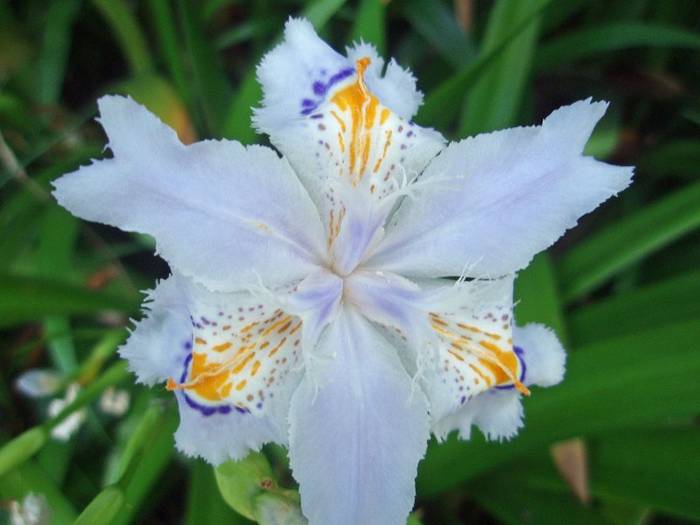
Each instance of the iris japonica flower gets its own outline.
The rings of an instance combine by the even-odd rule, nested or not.
[[[562,380],[566,355],[553,332],[540,325],[515,326],[513,316],[512,287],[515,273],[595,207],[630,184],[632,169],[604,164],[581,153],[606,104],[587,100],[556,110],[539,125],[498,131],[447,144],[440,134],[410,121],[423,99],[410,72],[391,61],[386,66],[371,46],[359,43],[342,56],[320,40],[307,20],[289,20],[282,43],[264,57],[257,71],[264,95],[253,121],[283,156],[268,147],[242,145],[232,140],[208,140],[184,146],[173,131],[132,99],[108,95],[99,101],[100,117],[113,155],[56,181],[57,201],[80,217],[151,235],[173,272],[149,294],[145,316],[120,352],[142,383],[163,384],[176,396],[181,417],[175,440],[181,451],[216,464],[241,457],[271,441],[288,447],[293,474],[300,485],[302,509],[311,524],[403,524],[414,502],[416,470],[431,433],[441,439],[455,429],[465,440],[475,425],[490,439],[511,438],[522,425],[521,397],[529,394],[531,385],[549,386]]]

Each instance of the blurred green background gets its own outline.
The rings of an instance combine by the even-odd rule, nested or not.
[[[339,49],[361,37],[414,71],[427,98],[416,120],[454,138],[514,125],[535,123],[557,106],[590,96],[611,101],[611,107],[587,147],[588,153],[609,162],[637,166],[634,186],[584,220],[518,277],[518,322],[541,321],[555,327],[570,353],[567,378],[556,388],[535,391],[526,402],[526,427],[511,443],[486,443],[477,432],[471,442],[432,443],[419,471],[417,501],[411,524],[633,524],[700,523],[700,97],[700,3],[689,0],[590,0],[403,1],[81,0],[0,0],[0,442],[0,523],[163,524],[251,523],[240,514],[264,524],[301,523],[284,451],[273,446],[244,463],[214,470],[174,452],[172,433],[178,421],[173,400],[163,389],[137,387],[114,351],[127,335],[128,317],[139,317],[140,291],[167,274],[167,266],[153,254],[152,240],[75,220],[48,195],[50,180],[101,154],[106,140],[94,122],[96,98],[105,93],[128,93],[174,127],[184,142],[213,136],[265,143],[250,127],[251,108],[261,97],[253,72],[262,54],[277,42],[289,14],[308,16],[323,37]],[[30,521],[32,509],[51,514],[46,521]],[[72,434],[65,441],[51,437],[52,433]]]

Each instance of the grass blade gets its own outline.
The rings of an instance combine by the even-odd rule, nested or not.
[[[355,15],[355,19],[349,41],[354,42],[364,41],[373,44],[377,49],[380,56],[384,55],[386,51],[385,16],[386,10],[385,2],[378,0],[361,0],[360,4]]]
[[[700,226],[700,183],[697,183],[649,205],[634,214],[629,215],[616,223],[580,242],[565,254],[558,267],[564,302],[572,302],[603,283],[612,276],[685,234]]]
[[[178,3],[188,52],[192,68],[193,83],[196,95],[196,102],[203,111],[207,134],[219,137],[222,128],[223,118],[231,98],[231,90],[211,39],[206,34],[201,9],[197,3],[192,0],[179,0]]]
[[[160,49],[172,80],[180,96],[191,109],[192,95],[189,82],[186,75],[183,57],[183,51],[180,47],[178,29],[169,0],[149,0],[148,4],[158,40]]]
[[[543,45],[538,49],[535,61],[537,70],[550,70],[563,64],[570,64],[603,53],[638,47],[670,47],[694,49],[700,49],[700,34],[675,27],[655,24],[627,22],[602,24],[567,33]]]
[[[402,3],[402,12],[414,28],[440,55],[446,62],[457,68],[464,66],[476,58],[476,49],[473,43],[459,26],[456,21],[454,14],[441,2],[434,2],[430,0],[412,0]]]
[[[525,88],[525,83],[529,75],[539,34],[539,17],[535,17],[523,32],[510,42],[488,69],[476,82],[469,91],[465,108],[459,125],[459,137],[511,126],[517,119]],[[547,5],[548,0],[538,0],[531,2],[521,2],[517,0],[499,0],[491,11],[483,42],[483,53],[488,53],[498,48],[502,43],[522,22]]]
[[[577,309],[568,318],[572,340],[578,345],[585,344],[642,330],[652,327],[700,318],[700,271],[682,276],[626,293],[613,296],[609,298]]]
[[[144,36],[137,20],[126,4],[121,0],[91,0],[93,4],[106,20],[115,36],[130,67],[132,73],[136,74],[146,72],[152,68],[151,59]]]
[[[38,65],[39,70],[38,99],[42,104],[55,104],[59,100],[63,84],[68,56],[72,39],[72,28],[83,0],[54,0],[50,4],[47,15],[46,25],[43,36],[41,52]]]
[[[5,274],[0,274],[0,327],[10,326],[20,323],[40,319],[48,315],[56,315],[93,314],[100,311],[118,311],[130,314],[137,313],[139,301],[137,297],[116,296],[89,290],[83,287],[53,280]]]
[[[416,118],[416,122],[442,129],[447,129],[459,113],[458,109],[461,105],[464,94],[481,76],[520,35],[527,31],[531,24],[535,23],[542,11],[549,5],[552,0],[546,0],[540,7],[534,11],[514,28],[510,34],[489,52],[482,52],[477,60],[464,67],[458,72],[429,93]]]

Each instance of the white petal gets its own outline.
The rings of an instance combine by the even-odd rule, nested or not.
[[[555,111],[539,127],[517,128],[477,136],[448,146],[428,167],[416,186],[413,200],[405,202],[394,216],[381,245],[367,264],[406,275],[432,277],[463,275],[491,277],[507,274],[526,266],[534,254],[548,247],[581,217],[630,184],[632,168],[612,166],[581,155],[582,150],[595,124],[604,113],[608,104],[586,100]]]
[[[249,293],[213,293],[196,284],[181,280],[181,288],[186,299],[191,333],[191,351],[180,364],[176,375],[169,378],[168,388],[175,391],[180,411],[180,425],[175,436],[177,448],[187,455],[201,457],[213,464],[244,457],[250,450],[257,450],[266,442],[286,444],[289,400],[300,379],[302,358],[301,339],[302,320],[282,310],[272,297],[257,297]]]
[[[525,393],[522,353],[512,345],[512,276],[494,281],[472,281],[448,287],[434,300],[428,316],[432,328],[437,336],[436,360],[429,366],[422,366],[422,381],[430,403],[432,421],[436,422],[463,406],[471,403],[485,392],[492,390],[519,390]]]
[[[168,388],[175,391],[180,411],[180,426],[175,436],[178,449],[189,455],[202,457],[212,463],[241,458],[251,449],[257,450],[266,442],[286,443],[289,400],[300,379],[302,362],[301,334],[302,322],[297,316],[286,313],[279,307],[289,292],[284,290],[281,300],[265,295],[259,297],[249,293],[214,293],[180,275],[175,275],[160,283],[150,296],[151,302],[147,304],[148,317],[139,323],[120,353],[126,359],[141,381],[151,383],[168,380]]]
[[[244,458],[250,451],[260,449],[263,444],[270,442],[285,444],[287,440],[284,428],[280,428],[279,423],[273,419],[256,417],[251,414],[243,414],[236,411],[224,414],[217,412],[206,415],[188,405],[182,393],[177,393],[177,398],[180,416],[180,424],[175,434],[175,442],[178,450],[190,457],[200,457],[213,465],[217,465],[230,459],[235,460]]]
[[[418,336],[418,332],[414,332],[422,323],[427,328],[427,306],[426,301],[429,294],[414,283],[398,275],[386,272],[358,270],[346,279],[345,298],[367,317],[375,322],[401,331],[405,333]]]
[[[458,410],[434,422],[432,430],[439,439],[444,439],[451,430],[459,430],[459,434],[462,439],[469,439],[472,425],[476,425],[489,440],[511,439],[523,425],[523,412],[520,393],[513,389],[502,390],[492,389],[480,394]],[[529,324],[524,327],[515,327],[513,331],[514,342],[524,361],[523,382],[527,385],[551,386],[563,380],[566,355],[554,332],[541,324]]]
[[[347,56],[351,63],[366,56],[370,57],[372,61],[366,72],[366,83],[369,88],[385,106],[389,107],[402,119],[409,120],[415,115],[423,100],[423,93],[417,89],[416,79],[409,70],[403,68],[392,58],[384,71],[384,60],[378,56],[375,48],[371,44],[361,43],[347,49]]]
[[[338,276],[326,270],[321,270],[309,276],[303,281],[294,287],[290,294],[282,298],[282,306],[284,310],[302,319],[302,343],[305,373],[314,381],[321,375],[329,359],[334,357],[332,353],[326,352],[317,345],[318,339],[324,328],[338,317],[344,288],[343,282]]]
[[[514,332],[514,340],[516,345],[523,350],[523,357],[527,368],[524,383],[547,387],[557,384],[562,381],[565,371],[566,354],[556,335],[552,330],[541,324],[532,323],[522,327],[515,327]]]
[[[397,331],[404,354],[415,362],[407,369],[416,370],[429,401],[432,421],[437,421],[468,403],[482,392],[491,389],[517,389],[527,392],[523,384],[524,370],[522,351],[512,346],[512,276],[492,281],[455,282],[443,280],[424,280],[417,284],[387,272],[358,271],[346,280],[345,297],[372,320]]]
[[[308,20],[291,18],[286,22],[283,42],[265,55],[257,68],[257,76],[263,91],[263,106],[255,111],[255,123],[259,129],[266,132],[288,125],[289,121],[299,116],[301,109],[309,106],[302,105],[303,99],[310,99],[315,96],[314,82],[330,81],[342,72],[347,75],[351,74],[352,63],[321,40]]]
[[[177,278],[172,276],[167,279],[160,281],[155,289],[149,292],[143,306],[146,316],[138,323],[126,342],[119,350],[120,356],[128,361],[130,369],[137,377],[138,382],[150,385],[164,381],[168,378],[177,374],[183,361],[191,350],[192,336],[192,329],[186,302]]]
[[[335,350],[336,358],[328,369],[325,383],[318,388],[305,378],[293,398],[290,416],[290,458],[294,476],[299,481],[303,512],[311,525],[404,525],[415,496],[414,482],[418,462],[424,453],[428,436],[428,423],[426,401],[419,390],[412,391],[410,378],[402,367],[394,350],[367,321],[345,308],[337,322],[331,324],[319,343]]]
[[[234,293],[213,293],[201,286],[182,279],[181,287],[186,298],[191,334],[191,350],[180,364],[178,372],[168,378],[168,389],[182,393],[190,407],[204,414],[237,412],[256,416],[279,418],[281,429],[286,418],[286,408],[278,414],[277,399],[288,401],[298,381],[298,373],[302,366],[302,319],[283,309],[283,301],[273,296],[252,294],[248,292]]]
[[[176,269],[212,288],[224,290],[240,290],[261,278],[269,287],[284,284],[307,275],[324,256],[323,232],[316,208],[285,160],[270,149],[256,146],[246,147],[234,141],[207,141],[185,146],[178,141],[175,133],[144,108],[127,98],[112,96],[100,99],[101,122],[109,137],[114,158],[100,161],[65,176],[55,182],[55,195],[59,203],[83,218],[153,235],[159,251]]]
[[[458,430],[460,438],[467,440],[471,437],[471,425],[476,425],[488,440],[497,440],[510,439],[515,436],[523,425],[523,410],[519,392],[513,390],[489,390],[479,395],[455,412],[444,417],[433,425],[432,431],[439,439],[443,439],[453,430]]]
[[[443,145],[442,137],[434,131],[420,128],[402,117],[407,107],[416,105],[415,81],[392,62],[385,77],[380,77],[382,61],[371,46],[362,45],[350,50],[350,60],[342,57],[320,40],[306,20],[290,20],[286,26],[284,42],[265,57],[257,71],[264,91],[263,107],[256,111],[255,124],[288,159],[306,186],[321,212],[336,268],[339,273],[349,274],[381,236],[381,229],[404,183],[416,177]]]

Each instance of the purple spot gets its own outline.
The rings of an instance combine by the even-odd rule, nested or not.
[[[302,106],[301,115],[308,115],[315,111],[323,100],[323,98],[334,85],[339,82],[355,73],[354,67],[350,67],[341,70],[334,74],[325,82],[317,80],[312,83],[312,91],[317,97],[321,97],[314,101],[308,98],[302,99],[301,104]],[[325,72],[322,70],[321,74],[325,77]]]
[[[190,351],[192,348],[192,344],[191,340],[189,340],[184,343],[184,349],[188,351]]]
[[[320,96],[325,95],[326,91],[326,84],[320,81],[315,81],[312,86],[315,94]]]

